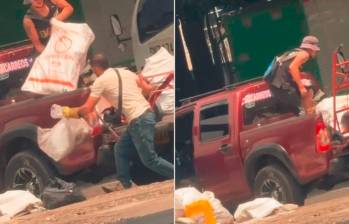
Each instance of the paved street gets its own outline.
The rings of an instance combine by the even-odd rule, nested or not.
[[[9,223],[15,224],[46,224],[89,224],[100,223],[111,224],[122,223],[139,224],[143,223],[162,224],[172,223],[173,217],[173,185],[172,181],[167,181],[136,187],[126,190],[100,194],[80,203],[77,203],[59,208],[57,209],[40,212],[16,218]]]

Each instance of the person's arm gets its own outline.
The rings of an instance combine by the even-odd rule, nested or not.
[[[138,76],[137,82],[138,86],[142,89],[142,92],[145,97],[148,97],[152,91],[156,89],[156,87],[151,85],[140,73]]]
[[[72,108],[68,107],[64,107],[63,109],[63,113],[64,117],[69,118],[73,118],[86,117],[87,114],[91,113],[94,109],[99,100],[102,95],[104,88],[103,84],[97,79],[91,87],[90,86],[91,91],[89,96],[85,103],[81,106]]]
[[[56,16],[54,18],[60,21],[64,21],[65,20],[71,16],[74,10],[72,6],[65,0],[52,0],[53,3],[60,9],[60,13]]]
[[[32,42],[37,52],[41,53],[44,49],[45,47],[41,42],[39,38],[38,32],[37,31],[33,22],[30,18],[26,17],[24,17],[23,22],[23,26],[28,37]]]
[[[299,52],[298,52],[296,56],[289,66],[289,71],[292,76],[293,79],[296,83],[302,96],[306,94],[307,92],[307,91],[303,84],[301,80],[300,69],[303,64],[308,60],[309,60],[309,55],[307,52],[303,51]]]
[[[84,117],[88,114],[92,112],[93,112],[94,109],[100,98],[99,97],[89,96],[89,97],[85,103],[85,104],[78,108],[78,114],[83,117]]]
[[[67,118],[78,118],[82,117],[87,118],[87,115],[91,113],[95,107],[99,100],[99,97],[97,97],[89,96],[89,98],[87,100],[82,106],[78,107],[66,107],[68,106],[63,107],[63,116]]]

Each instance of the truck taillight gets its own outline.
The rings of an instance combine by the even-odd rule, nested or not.
[[[316,127],[316,148],[317,152],[326,152],[330,150],[331,148],[330,140],[328,131],[321,117],[317,120]]]

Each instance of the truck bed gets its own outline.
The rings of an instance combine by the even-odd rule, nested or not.
[[[156,130],[155,137],[155,142],[157,145],[161,144],[166,144],[170,143],[173,133],[174,127],[174,116],[173,114],[169,114],[169,115],[164,116],[161,120],[157,122],[155,126]],[[126,131],[127,127],[127,125],[123,125],[116,128],[115,129],[117,133],[121,134]]]

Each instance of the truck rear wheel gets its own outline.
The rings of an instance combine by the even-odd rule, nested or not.
[[[281,166],[277,165],[269,165],[259,170],[257,174],[255,179],[254,186],[255,195],[261,197],[272,197],[282,203],[289,203],[304,204],[304,192],[301,187],[285,168]]]
[[[38,153],[30,151],[22,151],[13,156],[8,163],[5,173],[5,185],[7,189],[27,190],[32,193],[36,196],[40,196],[44,188],[48,185],[49,181],[53,176],[53,172],[48,162]]]

